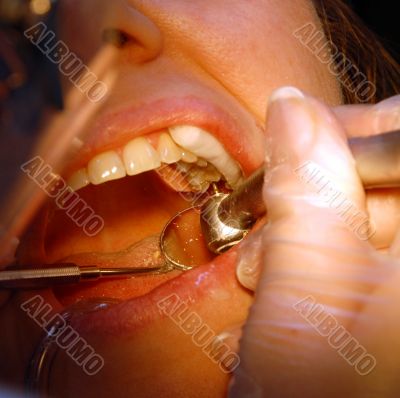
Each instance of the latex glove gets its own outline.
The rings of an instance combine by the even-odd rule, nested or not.
[[[394,238],[399,212],[398,191],[374,193],[367,199],[348,146],[346,135],[374,134],[400,127],[398,97],[377,106],[341,107],[334,112],[322,103],[292,88],[283,88],[274,93],[269,108],[267,129],[269,150],[266,158],[268,166],[264,190],[269,222],[264,229],[243,244],[237,271],[238,278],[246,287],[256,289],[254,301],[240,341],[240,365],[235,373],[229,397],[303,397],[363,397],[400,397],[400,263],[396,257],[400,245],[395,242],[391,254],[381,254],[373,246],[389,247]],[[343,208],[334,209],[332,198],[337,192],[352,205],[351,211],[367,214],[367,203],[372,201],[373,227],[364,237],[341,213],[346,214]],[[321,189],[305,170],[304,164],[316,165],[330,185],[329,189]],[[388,220],[386,227],[380,218]],[[383,205],[377,209],[376,203]]]

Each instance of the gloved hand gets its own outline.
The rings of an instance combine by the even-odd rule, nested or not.
[[[400,95],[377,105],[345,106],[332,110],[321,102],[293,88],[282,88],[272,95],[267,118],[268,152],[266,157],[267,169],[264,192],[269,221],[265,227],[242,244],[237,271],[238,280],[245,286],[255,291],[255,300],[242,333],[239,356],[242,362],[235,372],[229,397],[330,398],[400,397],[400,260],[400,238],[394,237],[399,226],[400,204],[399,190],[377,190],[366,193],[358,176],[352,156],[347,144],[347,136],[371,135],[400,128]]]

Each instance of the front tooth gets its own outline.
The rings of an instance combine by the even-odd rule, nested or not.
[[[139,137],[129,142],[123,149],[123,158],[125,166],[126,171],[128,175],[134,175],[157,168],[161,166],[160,158],[158,154],[151,144],[143,137]]]
[[[181,158],[181,151],[180,149],[171,138],[169,134],[164,133],[159,137],[158,148],[158,153],[162,162],[168,164],[177,163]]]
[[[215,166],[224,176],[226,180],[233,188],[241,179],[242,174],[240,168],[237,163],[226,151],[222,145],[214,136],[200,128],[193,126],[176,126],[170,128],[169,131],[172,137],[177,144],[190,151],[199,157],[204,159]]]
[[[125,168],[119,156],[115,151],[107,151],[96,156],[90,160],[87,167],[89,179],[92,184],[97,185],[108,181],[122,178],[126,176]]]
[[[67,182],[71,189],[75,190],[76,191],[90,184],[90,182],[88,174],[85,168],[80,169],[70,176]]]

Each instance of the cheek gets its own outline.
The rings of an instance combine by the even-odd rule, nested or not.
[[[284,85],[294,85],[311,94],[321,97],[331,103],[338,103],[340,99],[337,84],[325,65],[318,61],[316,57],[295,37],[294,32],[306,24],[310,22],[320,30],[315,14],[309,2],[304,0],[292,1],[233,1],[229,8],[221,1],[216,1],[201,10],[194,7],[177,7],[175,15],[176,21],[170,24],[168,33],[174,41],[171,45],[182,51],[211,76],[214,80],[247,105],[248,109],[263,121],[268,95],[275,89]]]

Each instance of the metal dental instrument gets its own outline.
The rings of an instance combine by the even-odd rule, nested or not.
[[[59,264],[51,264],[51,266],[38,268],[32,267],[21,269],[10,269],[0,272],[0,288],[13,289],[28,289],[43,288],[54,285],[71,284],[88,281],[95,281],[99,279],[124,278],[144,274],[154,274],[164,272],[164,267],[132,268],[125,267],[119,268],[102,268],[95,266],[81,266],[71,263],[61,263]]]
[[[216,254],[220,254],[240,242],[259,218],[264,215],[266,211],[262,195],[262,190],[264,179],[264,166],[258,170],[230,194],[217,194],[211,197],[201,208],[200,221],[203,234],[209,250]],[[348,140],[349,145],[355,159],[357,170],[365,188],[384,188],[400,186],[400,130],[373,136],[352,138]],[[160,238],[160,248],[166,260],[176,267],[182,268],[186,266],[167,252],[164,243],[177,216],[182,215],[182,211],[168,222]],[[193,207],[184,211],[193,211]]]

